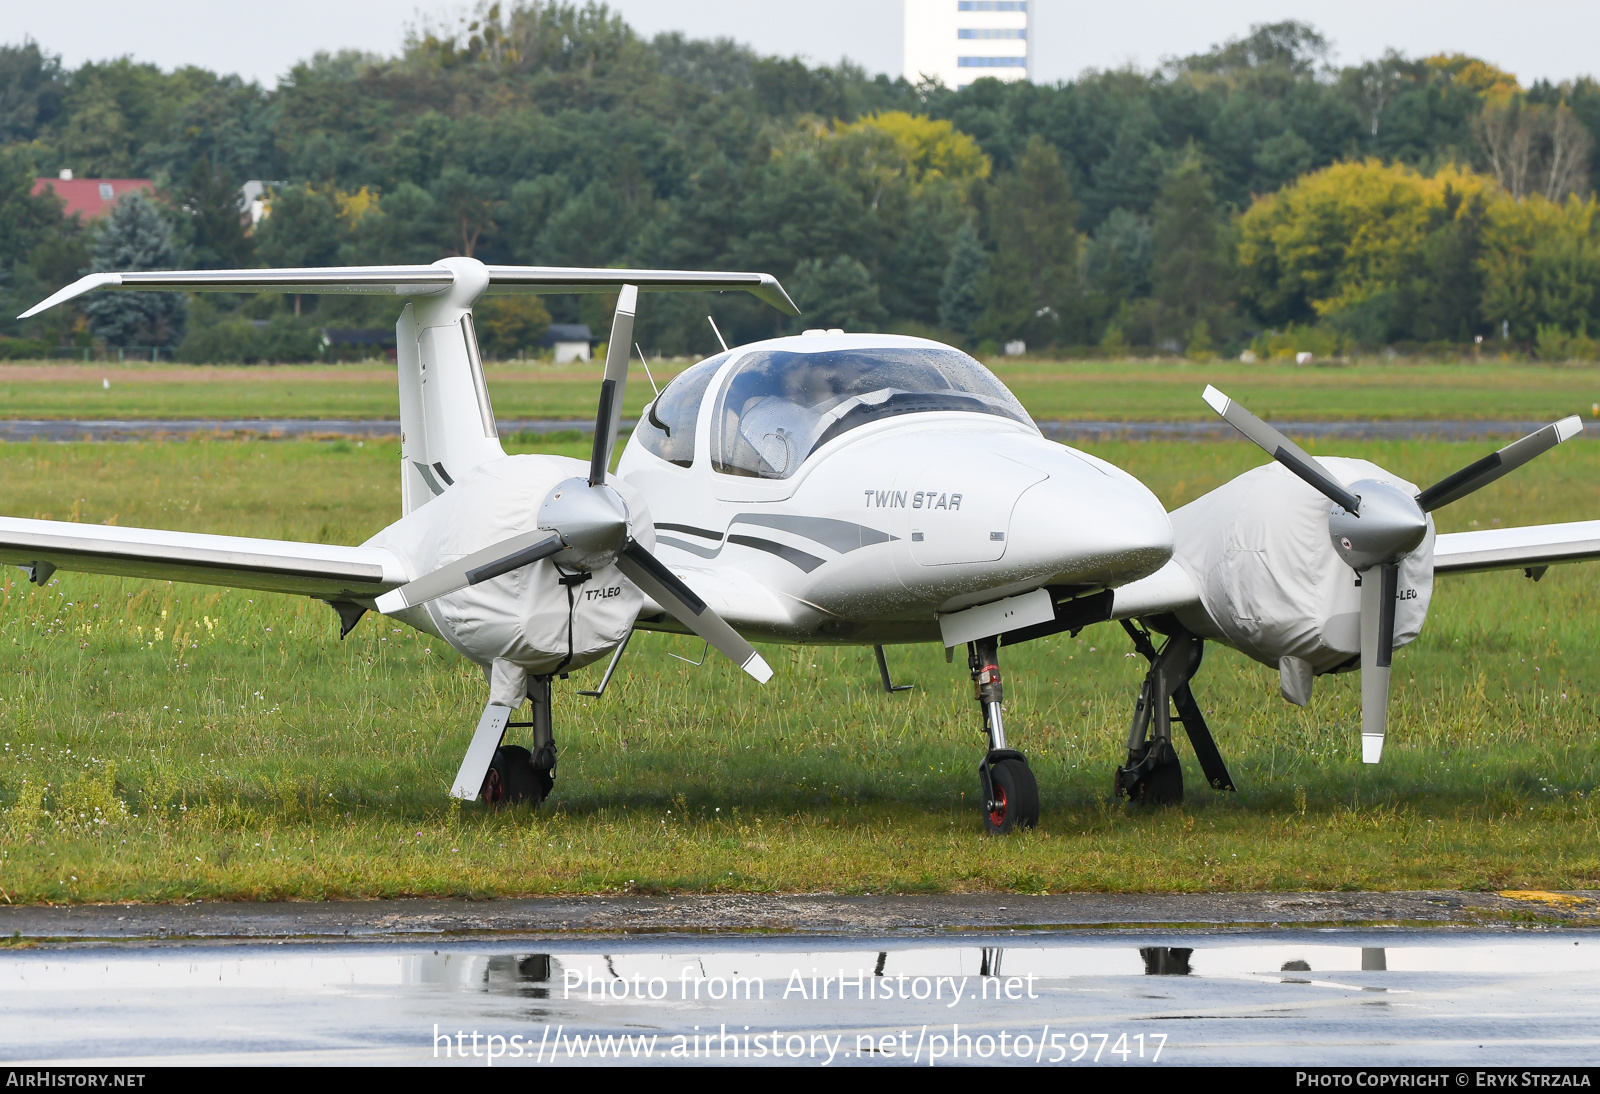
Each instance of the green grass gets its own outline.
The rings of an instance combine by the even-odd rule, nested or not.
[[[917,690],[886,697],[865,648],[766,649],[778,675],[763,689],[715,657],[698,669],[666,655],[699,653],[688,639],[641,634],[602,702],[574,695],[597,680],[598,666],[557,685],[559,767],[556,797],[542,809],[493,813],[444,798],[485,696],[481,674],[436,642],[369,617],[342,643],[332,611],[312,600],[62,573],[43,591],[9,576],[0,591],[0,899],[20,902],[633,891],[1006,891],[1445,887],[1564,888],[1600,885],[1598,590],[1593,569],[1562,567],[1536,585],[1515,574],[1441,580],[1424,636],[1397,656],[1390,744],[1378,769],[1359,763],[1357,678],[1322,679],[1307,710],[1280,701],[1273,672],[1212,646],[1195,687],[1241,791],[1227,796],[1206,790],[1184,746],[1188,800],[1183,807],[1135,813],[1108,801],[1141,668],[1120,630],[1105,625],[1008,650],[1008,727],[1032,759],[1045,802],[1040,830],[1000,841],[984,837],[973,802],[980,742],[967,676],[932,647],[891,648],[893,671]],[[354,543],[396,516],[396,446],[386,443],[215,443],[0,446],[1,512]],[[1600,446],[1567,445],[1441,515],[1445,528],[1572,519],[1600,514]],[[1261,460],[1246,444],[1095,445],[1177,505]],[[1487,446],[1421,442],[1340,446],[1426,483],[1480,455]]]
[[[1214,383],[1264,417],[1293,420],[1340,419],[1552,419],[1575,412],[1587,416],[1600,398],[1600,367],[1495,362],[1450,364],[1368,363],[1335,366],[1245,365],[1237,363],[1000,361],[990,363],[1038,419],[1207,420],[1212,414],[1199,399],[1205,383]],[[46,364],[0,366],[0,418],[396,418],[398,413],[393,369],[375,365],[254,367]],[[599,365],[490,365],[488,386],[499,418],[592,419],[600,375]],[[636,416],[650,396],[650,385],[636,361],[630,376],[625,412]],[[653,370],[661,383],[683,365],[663,363]]]

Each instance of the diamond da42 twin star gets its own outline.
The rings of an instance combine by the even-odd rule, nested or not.
[[[1278,670],[1284,698],[1304,705],[1317,674],[1361,670],[1363,759],[1381,758],[1392,652],[1421,632],[1436,574],[1520,567],[1536,578],[1551,564],[1600,557],[1600,521],[1436,535],[1431,514],[1580,431],[1576,417],[1552,424],[1424,490],[1364,460],[1313,457],[1211,387],[1204,400],[1273,458],[1170,515],[1143,483],[1107,462],[1044,438],[1016,398],[974,358],[922,338],[817,331],[732,348],[683,370],[648,406],[611,474],[640,292],[745,291],[790,314],[798,312],[775,278],[761,274],[495,266],[455,257],[419,266],[90,274],[28,311],[27,316],[96,289],[391,294],[408,300],[397,325],[402,517],[359,548],[0,517],[0,561],[22,566],[39,585],[62,569],[311,595],[334,606],[346,633],[371,609],[442,639],[486,670],[489,698],[450,792],[457,798],[540,802],[553,788],[552,678],[609,656],[602,693],[636,628],[695,633],[761,683],[772,671],[748,641],[873,645],[885,689],[892,689],[884,645],[934,641],[966,652],[986,746],[978,767],[984,823],[996,833],[1037,822],[1040,794],[1025,757],[1006,737],[1000,659],[1004,646],[1118,620],[1151,665],[1137,699],[1117,792],[1146,803],[1178,800],[1183,789],[1171,726],[1182,724],[1211,787],[1233,784],[1189,686],[1207,640],[1225,643]],[[472,305],[487,293],[616,293],[591,461],[502,451],[473,327]],[[527,747],[503,743],[509,727],[529,729]],[[530,702],[528,722],[511,721]]]

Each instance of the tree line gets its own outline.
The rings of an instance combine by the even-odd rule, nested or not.
[[[1033,351],[1256,353],[1510,342],[1549,354],[1587,353],[1600,322],[1600,271],[1590,179],[1599,163],[1600,83],[1526,86],[1486,61],[1452,54],[1330,66],[1328,43],[1309,25],[1279,22],[1151,71],[1109,69],[1051,86],[981,80],[958,90],[757,54],[730,41],[640,36],[602,5],[523,0],[486,6],[457,25],[414,27],[399,55],[319,54],[293,68],[274,90],[195,67],[170,72],[127,58],[69,69],[36,42],[0,47],[0,308],[10,316],[89,269],[426,262],[454,253],[500,263],[759,269],[778,275],[806,313],[794,322],[745,299],[656,296],[638,318],[641,343],[663,353],[713,350],[705,311],[741,342],[808,325],[915,332],[986,350],[1020,339]],[[318,353],[318,327],[392,325],[398,304],[359,298],[117,296],[27,321],[0,320],[0,354],[93,343],[169,346],[195,360],[301,359]],[[604,298],[490,301],[479,323],[491,354],[524,351],[552,319],[606,325]],[[158,198],[127,197],[98,225],[66,218],[52,195],[30,196],[33,178],[65,169],[81,177],[152,177]],[[254,229],[240,216],[239,185],[264,179],[269,213]]]

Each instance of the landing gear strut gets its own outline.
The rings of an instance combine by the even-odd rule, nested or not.
[[[998,638],[992,637],[968,643],[969,664],[989,746],[986,756],[978,766],[986,831],[999,836],[1019,827],[1032,828],[1038,823],[1039,799],[1037,784],[1022,752],[1007,748],[1002,717],[1003,692],[998,661]]]
[[[1124,619],[1123,624],[1138,650],[1151,664],[1138,697],[1128,742],[1128,762],[1116,770],[1115,795],[1128,797],[1132,802],[1150,805],[1173,804],[1183,800],[1182,772],[1171,736],[1172,707],[1176,707],[1177,719],[1184,727],[1210,785],[1216,790],[1234,790],[1233,783],[1188,683],[1200,666],[1204,641],[1178,626],[1159,652],[1153,647],[1149,632]]]
[[[528,697],[532,705],[531,720],[526,722],[508,722],[506,728],[528,728],[532,730],[532,749],[516,745],[502,745],[497,748],[481,788],[482,799],[489,806],[526,804],[539,805],[552,791],[557,758],[553,735],[551,708],[551,676],[529,677]]]

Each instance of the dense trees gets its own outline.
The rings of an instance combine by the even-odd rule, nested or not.
[[[28,196],[33,173],[153,177],[179,262],[199,266],[429,261],[453,253],[499,262],[758,268],[781,277],[808,313],[793,324],[747,299],[654,297],[638,319],[641,343],[668,352],[713,349],[706,311],[739,340],[820,324],[915,330],[969,343],[1235,352],[1264,329],[1312,329],[1351,344],[1455,341],[1502,330],[1525,343],[1588,330],[1595,296],[1588,181],[1599,157],[1600,84],[1520,86],[1514,76],[1469,56],[1385,57],[1335,71],[1326,41],[1304,24],[1276,23],[1153,71],[1108,70],[1052,87],[981,80],[958,91],[755,54],[729,41],[645,40],[600,5],[522,0],[414,31],[398,57],[318,54],[294,68],[275,91],[192,67],[167,73],[129,58],[68,69],[34,42],[0,48],[0,305],[8,315],[90,266],[89,237],[49,199]],[[190,356],[259,320],[300,327],[392,323],[393,300],[212,300],[194,307]],[[549,319],[605,324],[606,300],[551,297],[539,314],[499,316],[493,352],[518,352]],[[67,309],[26,326],[0,319],[0,334],[71,340],[83,313]],[[247,232],[234,194],[247,178],[269,182],[268,218]]]
[[[1239,222],[1242,300],[1266,322],[1281,325],[1323,323],[1351,342],[1373,348],[1393,341],[1468,341],[1477,335],[1535,343],[1600,328],[1600,217],[1594,199],[1555,202],[1535,192],[1519,201],[1489,178],[1446,166],[1430,177],[1404,167],[1372,161],[1337,165],[1306,177],[1248,209]]]
[[[95,231],[92,269],[96,271],[157,270],[177,268],[178,256],[169,225],[142,191],[135,191],[121,198]],[[142,345],[156,347],[174,347],[182,340],[187,324],[187,300],[181,293],[97,293],[83,304],[90,331],[111,346]]]

